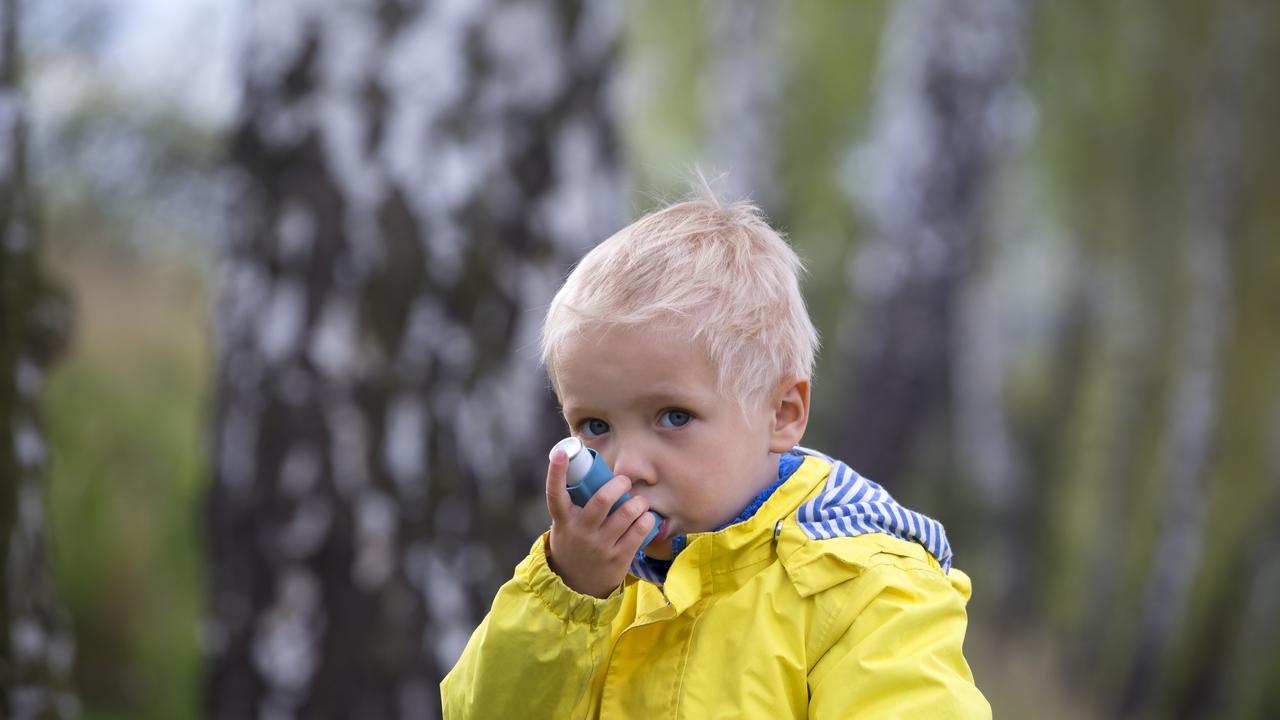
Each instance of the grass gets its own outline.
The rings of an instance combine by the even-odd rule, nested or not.
[[[76,681],[86,718],[179,718],[196,716],[202,670],[197,637],[204,599],[203,555],[198,518],[205,477],[204,430],[211,362],[207,326],[207,303],[203,274],[190,264],[147,257],[126,249],[77,247],[56,252],[49,265],[72,296],[75,320],[70,348],[51,374],[45,394],[46,426],[52,451],[49,485],[49,517],[57,583],[74,625],[78,643]]]

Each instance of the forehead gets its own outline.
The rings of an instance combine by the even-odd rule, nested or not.
[[[690,333],[667,327],[639,326],[612,326],[605,328],[589,329],[566,340],[558,354],[557,377],[562,403],[567,411],[579,406],[630,405],[648,402],[706,402],[720,396],[717,373],[703,345],[693,339]]]

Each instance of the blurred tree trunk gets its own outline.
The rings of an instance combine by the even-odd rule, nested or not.
[[[785,18],[784,7],[769,0],[715,0],[709,4],[710,64],[703,94],[707,104],[704,131],[712,163],[712,173],[726,173],[721,185],[722,191],[729,199],[750,198],[771,217],[776,217],[781,193],[777,160],[781,70],[779,59],[779,23]]]
[[[1230,3],[1213,17],[1218,26],[1201,80],[1205,102],[1198,108],[1189,177],[1189,225],[1178,240],[1187,302],[1178,349],[1165,448],[1161,464],[1165,485],[1161,495],[1160,532],[1146,588],[1137,642],[1121,704],[1121,714],[1132,717],[1162,700],[1161,683],[1170,656],[1169,647],[1184,625],[1193,582],[1205,550],[1211,456],[1217,444],[1223,370],[1233,278],[1228,252],[1230,240],[1241,224],[1242,173],[1240,123],[1237,112],[1245,89],[1241,80],[1247,63],[1252,61],[1248,13],[1240,13],[1240,3]],[[1187,705],[1179,703],[1179,708],[1165,707],[1166,712],[1187,713]]]
[[[1276,717],[1280,712],[1280,651],[1280,549],[1280,480],[1280,401],[1273,401],[1268,431],[1270,450],[1264,479],[1265,495],[1248,541],[1249,552],[1236,552],[1233,557],[1236,573],[1227,576],[1242,578],[1238,586],[1221,594],[1226,600],[1214,611],[1214,631],[1206,661],[1199,664],[1189,685],[1197,695],[1191,701],[1192,717]]]
[[[439,713],[437,682],[452,665],[496,588],[546,523],[543,483],[546,448],[565,431],[536,358],[537,330],[545,306],[571,260],[619,226],[625,198],[607,95],[620,18],[610,2],[432,3],[373,0],[355,4],[265,2],[253,5],[245,61],[245,106],[233,146],[234,223],[219,269],[215,476],[207,508],[213,592],[207,703],[214,717],[432,717]]]
[[[39,415],[39,398],[45,371],[62,347],[67,333],[68,310],[65,301],[43,274],[26,173],[26,108],[19,85],[20,56],[17,48],[20,1],[0,0],[0,717],[20,719],[76,716],[79,706],[69,687],[75,646],[65,616],[55,600],[45,522],[45,495],[41,480],[46,468],[47,451]]]
[[[1217,598],[1208,613],[1207,632],[1183,634],[1201,636],[1182,644],[1199,662],[1190,663],[1185,675],[1165,683],[1169,691],[1153,698],[1151,675],[1170,664],[1168,646],[1178,644],[1168,637],[1162,637],[1166,658],[1140,654],[1137,659],[1147,661],[1140,693],[1129,697],[1135,711],[1138,705],[1157,709],[1148,716],[1202,718],[1273,718],[1280,712],[1280,686],[1275,680],[1280,674],[1280,625],[1280,524],[1274,520],[1280,516],[1280,402],[1273,401],[1267,431],[1271,450],[1256,520],[1248,522],[1247,551],[1238,550],[1227,556],[1223,576],[1235,581],[1212,594]]]
[[[941,435],[971,481],[979,510],[1008,530],[993,536],[1001,568],[1022,568],[1026,562],[1014,558],[1012,522],[1021,514],[1023,499],[1019,467],[1004,411],[999,329],[995,324],[995,306],[979,273],[994,251],[989,240],[988,212],[992,186],[1011,145],[1019,111],[1018,87],[1026,13],[1023,0],[909,0],[894,4],[883,41],[871,138],[857,157],[855,183],[871,236],[856,256],[853,279],[858,316],[848,366],[849,410],[841,425],[844,456],[862,472],[905,494],[913,460],[927,435]],[[1017,581],[1006,579],[995,593],[1007,597],[1017,596]]]

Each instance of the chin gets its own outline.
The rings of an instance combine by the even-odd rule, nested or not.
[[[668,560],[672,559],[672,554],[671,541],[667,538],[666,540],[654,541],[644,548],[645,554],[651,558],[661,560]]]

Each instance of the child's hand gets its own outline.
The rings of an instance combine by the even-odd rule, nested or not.
[[[655,522],[649,511],[648,500],[635,495],[609,516],[609,510],[620,497],[631,489],[632,481],[625,476],[617,475],[599,489],[583,507],[579,508],[572,501],[566,489],[567,457],[563,451],[556,451],[550,461],[546,490],[548,507],[552,518],[548,561],[552,569],[576,592],[601,598],[608,597],[623,581],[634,556]]]

